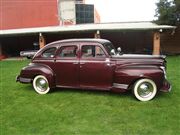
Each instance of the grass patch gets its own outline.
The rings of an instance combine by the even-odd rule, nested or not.
[[[1,76],[0,85],[0,134],[5,135],[28,135],[32,134],[41,135],[70,135],[74,134],[81,135],[89,134],[106,135],[142,135],[151,134],[176,135],[180,134],[180,88],[179,84],[180,80],[180,56],[167,58],[168,64],[168,79],[171,83],[173,87],[171,93],[159,93],[154,100],[147,102],[139,102],[129,93],[120,94],[107,92],[87,91],[76,90],[58,89],[46,95],[40,95],[36,94],[31,85],[20,84],[15,82],[15,78],[19,73],[21,68],[30,62],[26,60],[20,61],[4,61],[0,62],[0,78]]]

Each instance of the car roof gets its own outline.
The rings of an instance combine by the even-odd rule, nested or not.
[[[68,39],[55,41],[50,43],[46,45],[42,48],[35,54],[39,55],[38,54],[43,52],[45,50],[52,47],[57,47],[57,44],[60,43],[64,43],[79,42],[91,42],[103,44],[107,43],[111,43],[109,40],[103,39],[87,38],[81,38],[77,39]],[[37,55],[33,56],[36,57],[36,56]]]
[[[53,42],[52,42],[46,45],[49,46],[59,43],[63,43],[74,42],[97,42],[102,44],[107,43],[111,42],[110,41],[105,39],[101,39],[89,38],[82,38],[78,39],[70,39],[60,40]]]

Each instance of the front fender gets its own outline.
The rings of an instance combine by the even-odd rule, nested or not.
[[[28,78],[32,80],[33,80],[35,76],[40,75],[42,75],[46,77],[49,83],[50,88],[51,87],[55,87],[55,75],[52,69],[48,66],[43,64],[35,63],[30,63],[29,65],[23,68],[22,68],[21,72],[19,76],[23,78]]]
[[[128,87],[132,86],[137,80],[143,78],[147,78],[153,80],[156,84],[158,89],[160,89],[162,87],[164,79],[164,72],[157,66],[130,66],[126,67],[116,68],[115,73],[115,83],[121,84],[125,84],[129,86]]]

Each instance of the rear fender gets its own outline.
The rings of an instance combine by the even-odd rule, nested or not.
[[[21,76],[27,78],[31,78],[32,80],[38,75],[42,75],[46,77],[49,83],[50,88],[55,87],[55,75],[52,69],[48,66],[43,64],[35,63],[30,63],[30,64],[22,69],[20,77]]]

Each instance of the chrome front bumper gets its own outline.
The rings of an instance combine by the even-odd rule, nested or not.
[[[16,82],[27,83],[31,83],[32,81],[33,80],[29,78],[25,78],[21,77],[19,76],[20,75],[16,76]]]
[[[171,84],[166,80],[163,82],[163,85],[160,91],[165,92],[170,92],[172,88]]]

